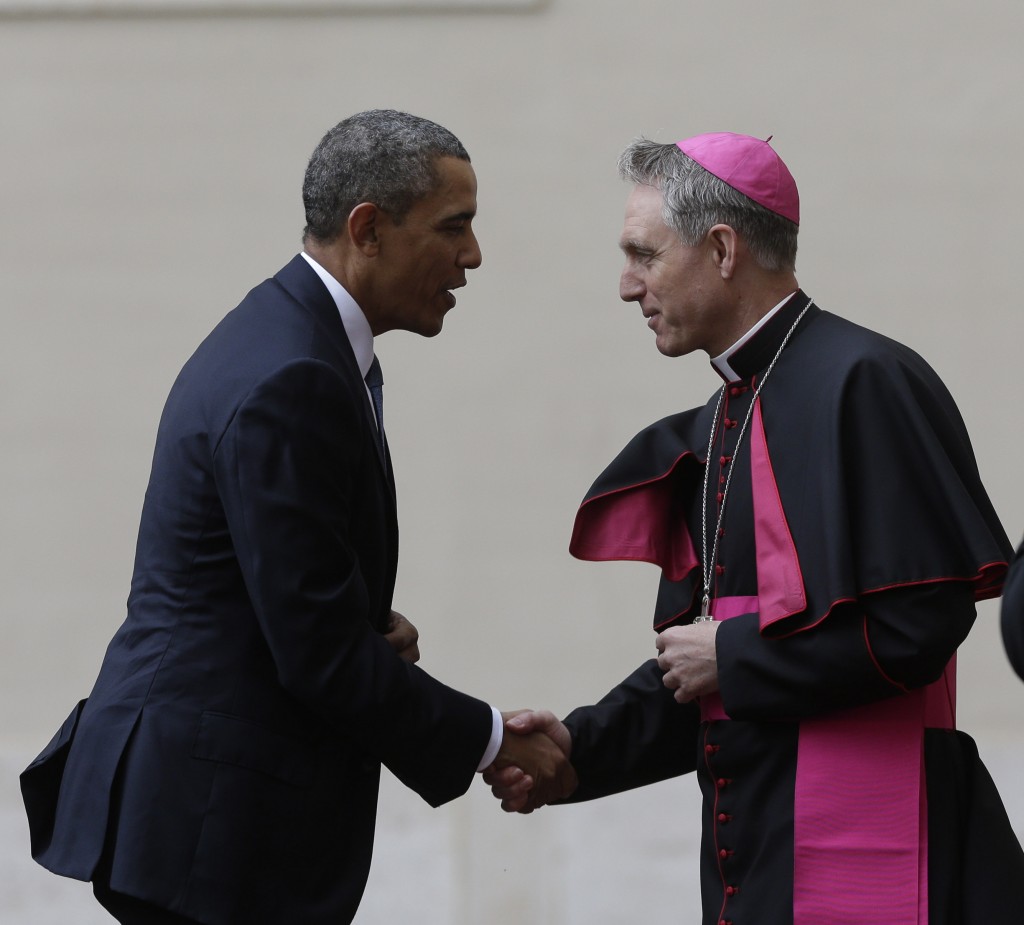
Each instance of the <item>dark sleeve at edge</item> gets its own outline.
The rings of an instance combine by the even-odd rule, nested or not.
[[[720,686],[725,710],[734,719],[765,721],[804,718],[874,702],[935,681],[972,626],[976,614],[971,583],[950,581],[891,589],[866,595],[857,602],[840,605],[818,626],[782,638],[761,636],[756,613],[724,621],[718,629],[717,646]]]

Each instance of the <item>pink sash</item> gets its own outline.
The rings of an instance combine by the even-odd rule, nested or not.
[[[882,909],[887,925],[928,925],[927,851],[927,810],[924,761],[924,728],[955,728],[955,656],[940,679],[928,687],[869,705],[800,723],[794,807],[794,925],[859,925],[877,920]],[[711,614],[722,620],[757,611],[757,598],[725,598],[712,602]],[[729,719],[718,694],[701,698],[702,718],[713,721]]]

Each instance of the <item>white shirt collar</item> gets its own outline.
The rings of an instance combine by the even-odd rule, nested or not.
[[[302,251],[302,256],[322,280],[334,300],[350,343],[361,375],[364,379],[372,363],[374,354],[374,343],[372,331],[365,315],[353,298],[335,278],[309,255]]]
[[[733,382],[741,378],[732,368],[729,362],[731,356],[755,336],[757,332],[796,294],[795,290],[785,297],[758,321],[736,342],[719,356],[711,359],[711,364],[726,382]]]

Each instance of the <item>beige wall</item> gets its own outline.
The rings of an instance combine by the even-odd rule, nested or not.
[[[990,492],[1014,543],[1024,529],[1024,498],[1015,475],[1022,448],[1016,384],[1023,327],[1018,300],[1023,5],[1017,0],[831,3],[554,0],[536,12],[142,19],[0,20],[0,631],[0,744],[0,919],[18,925],[102,921],[83,887],[47,876],[28,862],[14,776],[90,686],[107,639],[123,617],[137,523],[158,414],[175,372],[206,331],[252,286],[296,253],[302,221],[299,190],[306,159],[325,128],[351,112],[380,105],[408,109],[449,125],[469,147],[480,178],[479,232],[485,259],[437,340],[391,334],[377,344],[388,379],[389,430],[399,483],[403,544],[397,605],[420,626],[424,668],[503,707],[547,705],[560,712],[600,695],[654,650],[649,624],[657,574],[651,566],[577,564],[565,551],[575,506],[596,473],[633,432],[658,416],[702,402],[716,384],[703,359],[661,359],[635,307],[617,301],[617,235],[626,191],[614,175],[616,153],[638,133],[666,140],[715,129],[771,135],[803,192],[800,282],[822,305],[909,343],[933,363],[959,400]],[[598,804],[503,818],[481,786],[460,803],[432,812],[390,780],[385,785],[376,859],[360,922],[616,924],[639,912],[695,920],[696,787],[686,780]],[[1024,688],[1007,669],[990,604],[961,657],[961,724],[976,734],[1023,833],[1024,805],[1009,788],[1024,750]]]

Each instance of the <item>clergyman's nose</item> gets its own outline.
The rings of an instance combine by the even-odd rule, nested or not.
[[[619,292],[620,299],[626,302],[638,301],[643,293],[643,287],[637,278],[631,273],[627,267],[623,269],[620,279]]]

